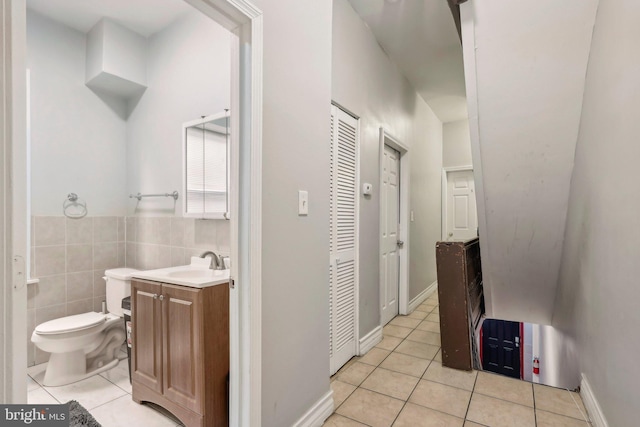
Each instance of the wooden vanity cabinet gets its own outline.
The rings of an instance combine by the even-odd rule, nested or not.
[[[228,404],[227,381],[229,369],[229,285],[223,284],[200,289],[137,279],[131,281],[132,305],[132,374],[133,400],[139,403],[145,401],[157,404],[170,411],[187,427],[195,426],[208,427],[228,426]]]

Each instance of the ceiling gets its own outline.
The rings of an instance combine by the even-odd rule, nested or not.
[[[103,17],[110,18],[133,31],[147,37],[163,29],[177,18],[192,9],[184,0],[134,0],[135,8],[132,4],[132,0],[27,0],[28,8],[86,34]]]
[[[444,122],[467,119],[462,50],[461,44],[452,15],[446,0],[349,0],[352,6],[369,27],[381,46],[401,70],[424,100],[429,104],[439,118]]]

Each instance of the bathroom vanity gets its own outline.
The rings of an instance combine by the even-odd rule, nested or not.
[[[131,283],[132,307],[132,372],[133,400],[139,403],[147,401],[160,405],[176,416],[187,427],[197,426],[208,427],[228,426],[228,393],[227,385],[229,369],[229,272],[184,266],[165,269],[145,271],[135,275]]]

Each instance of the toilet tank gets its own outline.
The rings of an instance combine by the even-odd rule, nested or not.
[[[130,282],[132,273],[139,270],[131,268],[106,269],[104,279],[106,282],[106,302],[108,312],[121,317],[123,316],[122,308],[121,307],[122,299],[131,295],[131,289]]]

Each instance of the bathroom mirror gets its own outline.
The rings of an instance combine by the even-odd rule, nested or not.
[[[189,217],[217,219],[229,219],[229,163],[230,119],[228,109],[223,112],[205,117],[183,124],[183,153],[184,157],[183,166],[183,192],[184,216]]]

